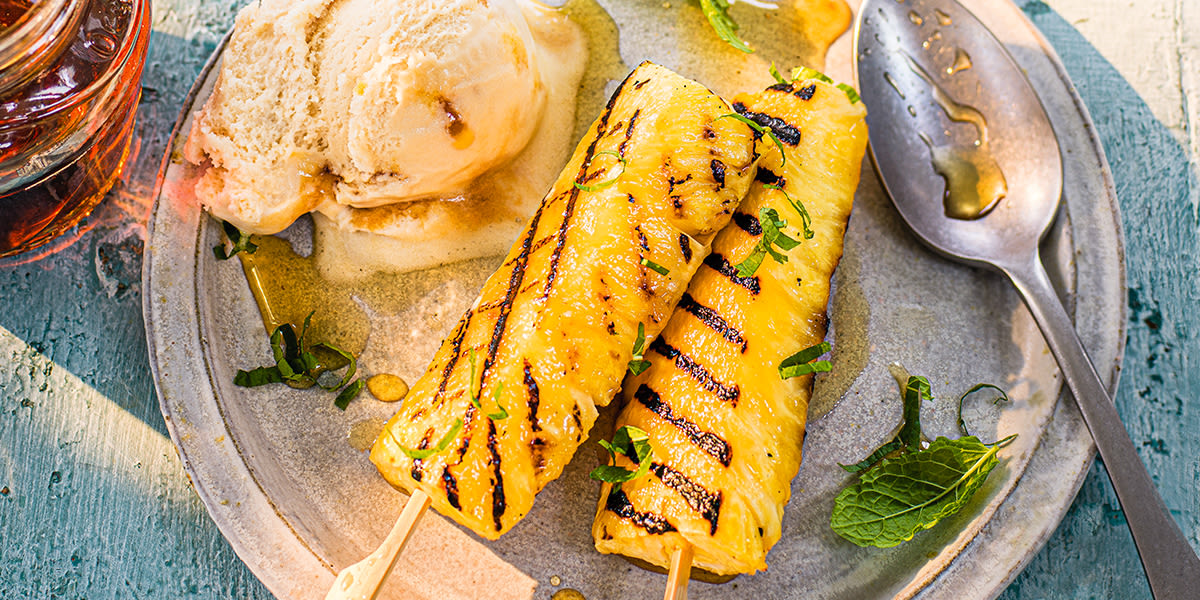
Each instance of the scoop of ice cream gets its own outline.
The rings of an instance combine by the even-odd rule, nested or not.
[[[519,152],[532,136],[545,100],[529,28],[516,1],[420,0],[397,2],[389,0],[265,0],[247,5],[237,16],[235,31],[224,53],[215,89],[195,119],[185,154],[190,161],[210,164],[195,187],[198,198],[217,216],[249,232],[275,233],[325,200],[356,207],[373,207],[450,193]]]

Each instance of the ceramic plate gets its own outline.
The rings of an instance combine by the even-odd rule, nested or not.
[[[998,594],[1042,545],[1069,506],[1093,458],[1093,445],[1071,399],[1063,397],[1055,363],[1018,296],[1000,276],[947,262],[926,251],[906,230],[866,164],[831,305],[834,372],[817,379],[802,467],[784,517],[783,538],[768,555],[769,571],[720,585],[692,582],[691,598],[991,598]],[[190,95],[164,168],[163,186],[154,209],[145,263],[145,315],[152,363],[163,414],[195,489],[231,545],[268,588],[280,598],[322,598],[337,571],[365,556],[382,540],[406,499],[380,478],[366,456],[346,441],[351,428],[390,416],[396,407],[363,397],[342,413],[327,394],[279,388],[242,389],[231,384],[235,370],[261,364],[269,354],[258,311],[237,261],[215,262],[210,249],[219,241],[219,227],[190,200],[185,183],[195,168],[176,160],[193,112],[211,92],[220,47]],[[643,598],[660,596],[666,578],[593,550],[590,531],[599,486],[586,475],[602,458],[594,439],[583,446],[566,472],[539,495],[533,511],[498,542],[486,542],[431,511],[420,524],[382,596],[392,598],[546,598],[571,587],[589,598]],[[964,511],[896,549],[862,549],[841,540],[827,526],[833,498],[848,479],[836,463],[857,461],[887,439],[900,419],[900,398],[887,366],[893,362],[930,378],[938,401],[926,406],[928,435],[954,434],[954,398],[978,381],[1007,387],[1014,401],[997,409],[981,402],[975,432],[986,441],[1018,433],[985,486]],[[1053,50],[1009,0],[980,0],[971,8],[1005,43],[1039,90],[1063,148],[1065,206],[1042,252],[1074,315],[1085,344],[1100,372],[1115,385],[1126,323],[1122,241],[1115,189],[1087,113]],[[619,47],[592,32],[593,56],[618,49],[626,65],[649,58],[729,94],[746,80],[768,83],[766,64],[821,60],[814,48],[789,49],[784,28],[804,27],[803,15],[788,7],[759,19],[742,3],[735,10],[758,55],[728,55],[736,68],[689,49],[716,42],[679,23],[702,22],[693,3],[645,3],[600,1],[620,35]],[[391,312],[368,311],[373,329],[363,361],[365,371],[396,371],[412,382],[500,259],[491,257],[395,278]],[[593,70],[586,78],[579,113],[589,122],[611,75]],[[830,48],[825,70],[842,81],[852,81],[848,34]],[[283,234],[302,253],[311,245],[311,225],[304,220]],[[605,413],[592,436],[609,436],[612,414]],[[595,4],[571,2],[576,13],[599,12]]]

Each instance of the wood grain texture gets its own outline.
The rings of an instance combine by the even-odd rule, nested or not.
[[[6,598],[271,598],[229,548],[192,491],[166,435],[147,366],[140,303],[141,252],[155,171],[180,102],[210,51],[231,22],[240,0],[166,0],[154,2],[154,29],[132,163],[123,186],[113,192],[76,244],[32,264],[0,264],[0,355],[9,363],[0,372],[0,594]],[[1200,131],[1200,3],[1190,0],[1017,0],[1061,55],[1095,121],[1117,181],[1126,232],[1130,317],[1127,353],[1117,404],[1168,504],[1193,544],[1200,543],[1200,375],[1194,354],[1200,346]],[[1062,525],[1001,598],[1150,598],[1112,489],[1098,463]]]

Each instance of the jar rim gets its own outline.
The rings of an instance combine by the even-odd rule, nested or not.
[[[115,76],[124,70],[127,63],[142,40],[144,29],[147,36],[149,28],[143,28],[143,23],[149,19],[150,7],[150,0],[129,0],[134,12],[129,19],[128,28],[122,39],[122,43],[110,65],[101,76],[73,94],[61,98],[54,102],[25,113],[14,119],[0,118],[0,128],[15,121],[23,123],[48,117],[86,101],[104,89]],[[46,4],[59,6],[59,11],[52,13],[55,17],[59,16],[65,8],[77,6],[87,0],[42,0],[34,6]],[[14,25],[20,25],[24,16]]]

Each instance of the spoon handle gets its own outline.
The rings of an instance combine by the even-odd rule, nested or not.
[[[1028,264],[1002,265],[1001,269],[1013,282],[1032,314],[1056,359],[1096,444],[1131,531],[1154,597],[1158,600],[1197,598],[1200,593],[1200,561],[1176,522],[1170,515],[1149,474],[1142,463],[1113,403],[1079,340],[1072,321],[1066,312],[1045,271],[1039,255],[1035,254]]]

